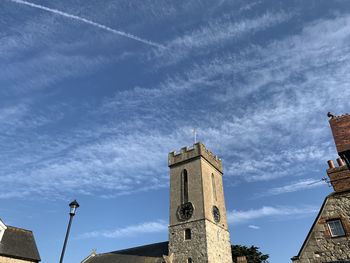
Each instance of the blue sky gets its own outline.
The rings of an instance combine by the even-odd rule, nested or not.
[[[79,262],[95,248],[102,252],[166,240],[169,208],[167,153],[193,143],[192,128],[197,128],[199,140],[222,158],[225,171],[224,179],[226,202],[232,243],[259,246],[263,252],[270,254],[272,263],[288,262],[298,251],[324,198],[331,190],[324,182],[315,183],[325,176],[326,161],[337,157],[326,114],[329,110],[338,114],[350,111],[350,4],[348,0],[234,1],[173,1],[143,0],[95,1],[85,0],[57,1],[34,1],[32,6],[23,1],[0,0],[0,179],[0,216],[6,224],[33,229],[43,262],[55,262],[59,257],[68,220],[68,203],[75,197],[81,205],[74,220],[65,262]]]

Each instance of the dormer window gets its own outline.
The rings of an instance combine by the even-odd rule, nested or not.
[[[345,236],[345,231],[342,224],[340,219],[337,219],[333,220],[327,221],[327,223],[329,230],[331,234],[331,237],[338,237]]]

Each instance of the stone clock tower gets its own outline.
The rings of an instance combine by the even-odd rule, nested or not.
[[[169,237],[169,253],[173,263],[232,263],[230,240],[227,223],[225,203],[224,199],[222,175],[223,175],[222,162],[201,143],[195,143],[192,148],[182,148],[180,153],[170,152],[168,162],[170,170],[170,214]]]

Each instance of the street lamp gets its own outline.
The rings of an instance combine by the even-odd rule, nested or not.
[[[79,206],[78,202],[75,200],[69,204],[70,208],[70,214],[69,212],[70,217],[68,226],[63,246],[61,255],[60,260],[59,262],[61,263],[63,262],[63,258],[65,253],[66,246],[68,239],[69,234],[72,222],[72,220],[75,214],[77,209]]]

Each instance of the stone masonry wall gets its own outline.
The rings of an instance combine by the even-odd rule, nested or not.
[[[295,263],[321,263],[344,260],[350,260],[350,192],[344,192],[331,195],[328,197],[321,215],[318,219],[304,248],[300,255],[299,259],[292,261]],[[333,219],[340,219],[347,235],[343,237],[331,237],[331,235],[326,222]]]
[[[188,258],[192,258],[193,262],[204,263],[232,263],[232,259],[230,239],[229,232],[225,229],[207,220],[200,220],[198,221],[169,227],[169,254],[174,253],[174,259],[173,263],[186,263]],[[192,235],[191,240],[185,240],[185,235],[184,233],[187,228],[191,229]]]
[[[208,258],[209,263],[232,263],[232,255],[231,250],[230,237],[229,232],[225,229],[209,221],[206,221],[207,242]]]
[[[18,259],[11,258],[2,256],[0,256],[0,263],[32,263],[30,262],[34,263],[34,261],[30,261]]]
[[[204,263],[210,263],[206,260],[207,256],[206,231],[205,230],[205,220],[199,220],[199,221],[182,224],[169,227],[169,255],[174,252],[174,259],[173,263],[186,263],[188,258],[192,258],[193,262]],[[185,235],[184,233],[187,228],[191,229],[192,236],[191,240],[185,240]]]

